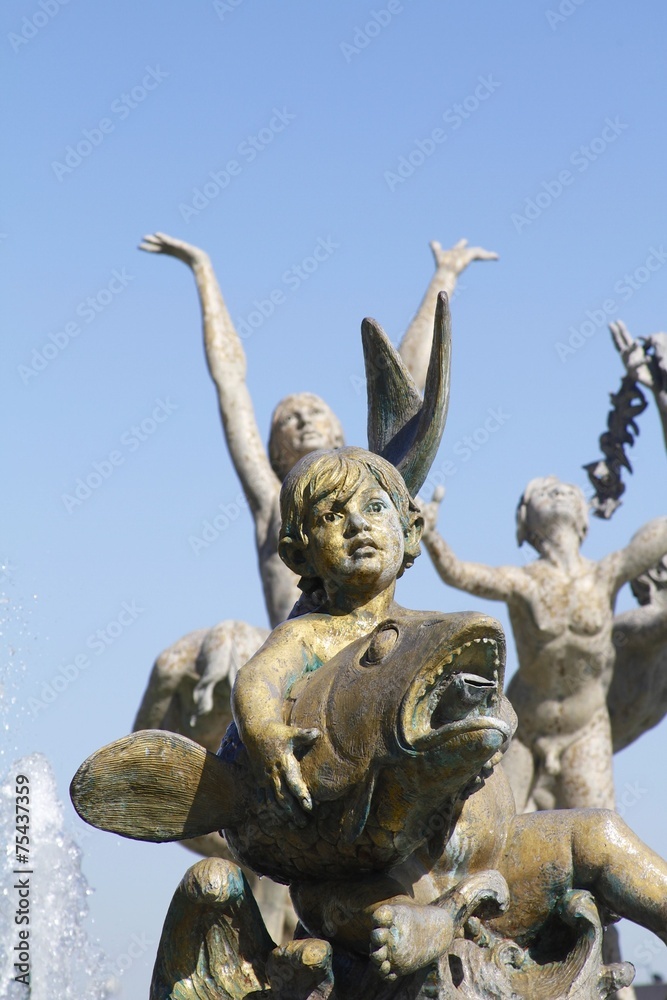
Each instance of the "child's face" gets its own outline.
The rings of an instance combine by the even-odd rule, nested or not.
[[[318,502],[312,509],[307,520],[306,531],[309,541],[307,555],[315,575],[320,576],[328,592],[344,587],[360,591],[368,590],[370,596],[383,590],[395,581],[403,562],[405,538],[399,514],[391,499],[371,474],[365,472],[353,493],[345,498],[335,492]]]

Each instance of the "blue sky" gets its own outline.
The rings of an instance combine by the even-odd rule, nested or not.
[[[205,368],[195,287],[182,263],[137,252],[141,235],[162,229],[208,250],[232,315],[239,325],[278,289],[283,299],[245,341],[249,384],[263,434],[277,399],[304,388],[323,395],[341,417],[350,443],[366,441],[359,321],[373,314],[396,341],[405,329],[433,272],[428,241],[450,245],[462,237],[500,253],[499,262],[472,265],[453,304],[454,350],[451,411],[436,469],[450,463],[440,528],[461,557],[497,564],[525,561],[531,554],[516,549],[513,526],[516,501],[528,478],[551,472],[586,488],[582,464],[597,457],[609,401],[623,373],[605,324],[622,317],[636,336],[664,328],[667,222],[664,198],[665,5],[573,0],[456,5],[431,2],[270,4],[251,0],[194,3],[17,1],[3,10],[5,116],[4,207],[0,223],[7,315],[2,385],[7,427],[3,516],[7,630],[13,649],[6,761],[38,749],[53,761],[63,798],[73,771],[89,752],[129,731],[154,655],[185,632],[231,617],[265,623],[249,517],[243,509],[208,547],[195,553],[192,541],[223,507],[237,506],[239,488],[220,433],[215,396]],[[93,831],[84,841],[94,930],[112,961],[142,932],[156,945],[169,898],[191,858],[179,846],[141,846]],[[611,523],[594,522],[584,552],[594,559],[624,544],[643,522],[664,512],[666,461],[655,408],[644,413],[625,502]],[[665,856],[664,776],[654,762],[666,739],[659,729],[617,758],[617,782],[631,826]],[[508,623],[504,610],[443,587],[424,556],[400,585],[399,600],[416,608],[486,608]],[[624,931],[626,954],[646,976],[648,965],[667,973],[666,952],[644,931]],[[123,997],[145,996],[154,954],[150,947],[121,977]],[[43,691],[79,655],[90,660],[52,703],[35,712]],[[490,409],[505,415],[498,430],[473,451],[464,442],[483,427]],[[79,505],[67,501],[78,482],[102,467],[108,474]],[[302,280],[298,269],[322,240],[329,257]]]

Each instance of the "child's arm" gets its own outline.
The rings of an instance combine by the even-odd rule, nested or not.
[[[233,688],[231,702],[236,724],[258,778],[272,790],[279,805],[291,812],[293,795],[305,810],[312,809],[312,800],[294,753],[295,748],[311,745],[319,736],[318,729],[302,729],[284,724],[284,698],[291,684],[300,676],[303,669],[304,644],[299,637],[299,629],[294,621],[287,621],[276,628],[258,652],[240,669]]]

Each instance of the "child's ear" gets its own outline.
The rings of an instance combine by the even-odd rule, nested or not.
[[[290,569],[300,577],[312,575],[310,563],[306,556],[306,550],[307,546],[302,542],[288,537],[282,537],[279,542],[278,551],[281,559]]]
[[[414,560],[420,553],[420,541],[424,527],[424,519],[420,512],[414,512],[411,516],[411,523],[404,533],[405,541],[405,549],[406,555],[411,557]]]

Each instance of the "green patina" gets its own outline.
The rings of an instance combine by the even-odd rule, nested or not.
[[[293,677],[288,684],[285,697],[289,697],[294,684],[303,677],[315,671],[322,666],[324,661],[317,655],[304,650],[302,654],[303,663],[301,672]]]

